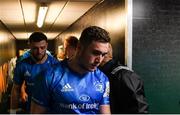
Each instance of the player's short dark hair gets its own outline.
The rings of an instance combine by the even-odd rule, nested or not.
[[[30,44],[32,42],[39,42],[43,40],[45,40],[47,43],[47,39],[46,35],[41,32],[34,32],[30,35],[29,40]]]
[[[79,40],[81,44],[85,45],[85,46],[89,45],[92,41],[97,41],[106,43],[107,41],[107,43],[111,41],[110,40],[109,33],[104,29],[97,26],[90,26],[86,28],[85,28],[82,33]]]
[[[69,36],[66,40],[66,41],[68,44],[68,46],[70,46],[74,48],[76,48],[78,44],[78,38],[74,36]]]

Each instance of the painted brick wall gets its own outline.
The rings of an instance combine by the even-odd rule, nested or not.
[[[145,84],[145,88],[146,94],[150,107],[150,113],[180,113],[180,1],[178,0],[133,0],[133,68],[143,79]]]

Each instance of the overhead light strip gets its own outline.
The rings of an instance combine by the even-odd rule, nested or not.
[[[44,22],[45,18],[48,8],[46,5],[42,5],[44,6],[40,6],[39,8],[37,21],[37,25],[40,29],[42,27]]]
[[[0,20],[0,24],[2,24],[2,26],[15,38],[13,39],[17,39],[12,32],[6,25],[6,24],[1,21],[3,20]]]
[[[48,32],[51,30],[58,18],[62,12],[68,4],[70,2],[68,1],[70,0],[66,1],[66,3],[65,3],[60,11],[55,19],[51,25],[48,30]]]
[[[25,18],[24,11],[22,3],[22,0],[19,0],[21,8],[23,19],[24,24],[25,28],[25,32],[27,33],[27,26],[26,23]],[[27,34],[27,38],[28,38],[28,34]]]

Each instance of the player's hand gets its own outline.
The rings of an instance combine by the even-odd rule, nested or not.
[[[21,99],[23,103],[27,101],[28,100],[28,96],[26,92],[21,92]]]

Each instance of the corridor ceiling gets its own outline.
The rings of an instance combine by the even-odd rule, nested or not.
[[[91,8],[101,0],[0,0],[0,19],[12,34],[19,40],[23,39],[28,39],[29,35],[34,31],[41,31],[45,33],[47,35],[48,39],[53,39],[59,34],[65,30],[78,19],[84,14]],[[47,14],[42,28],[38,28],[36,24],[38,12],[38,9],[41,4],[45,4],[49,7],[48,8]]]

